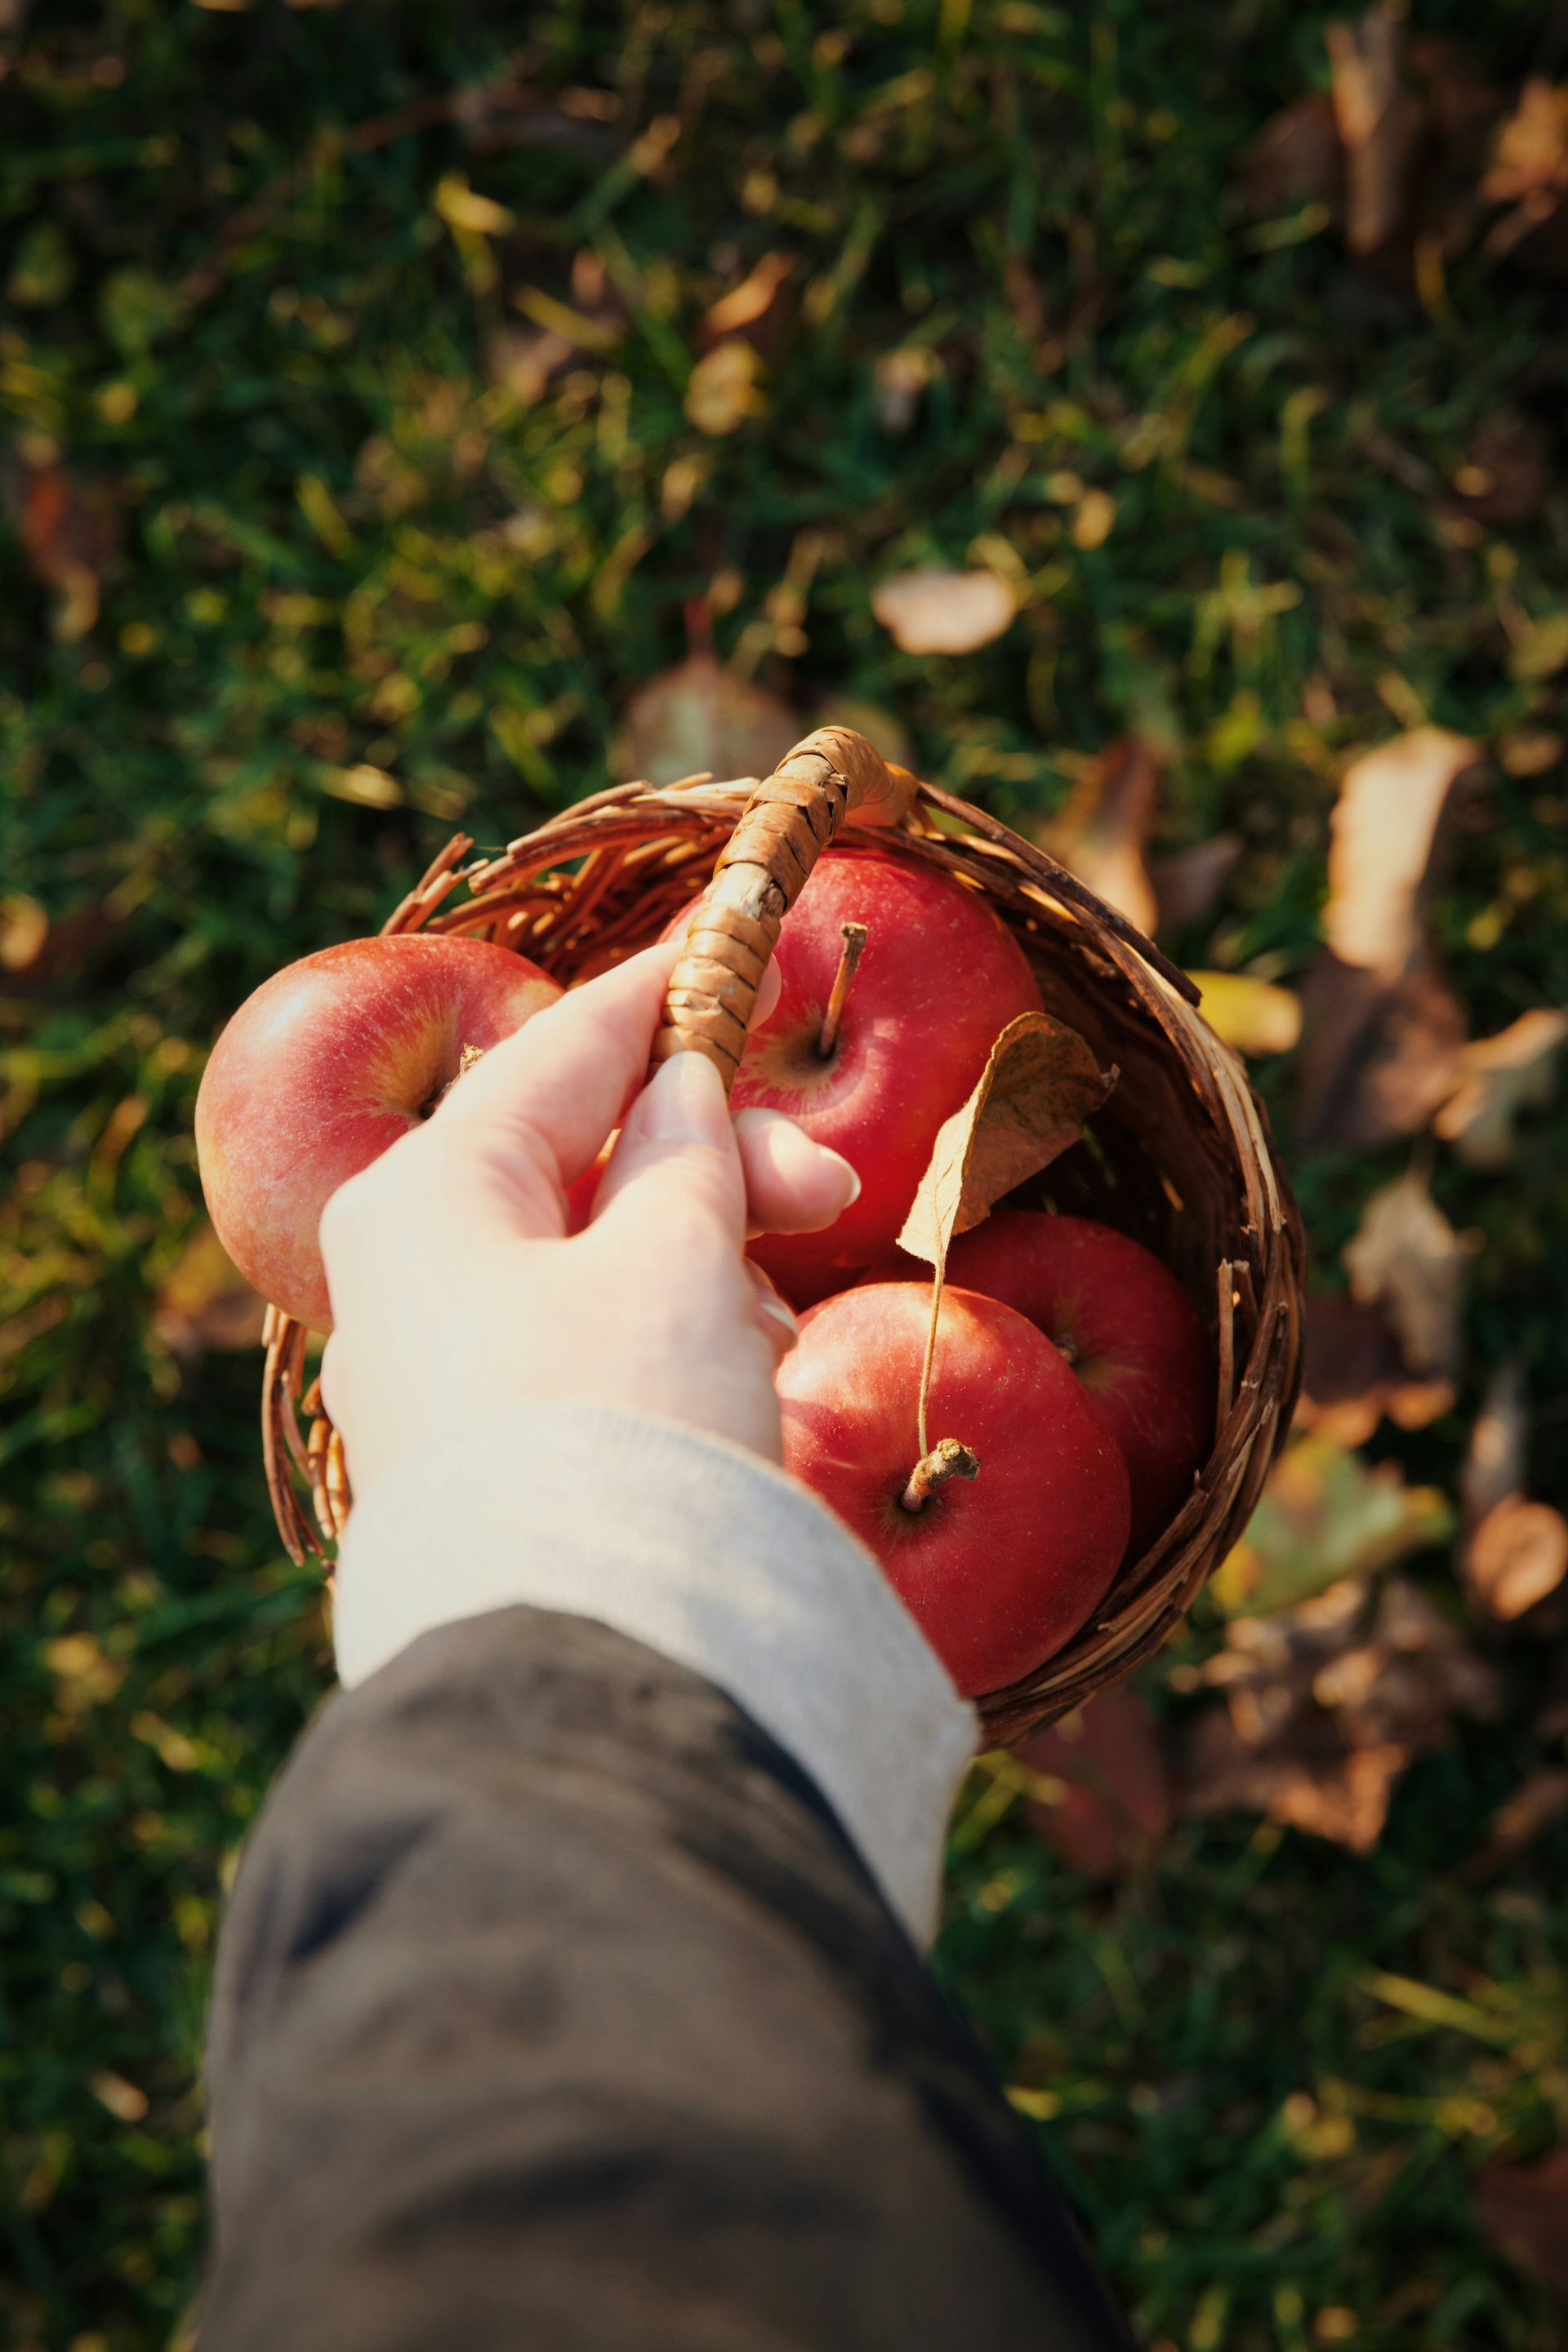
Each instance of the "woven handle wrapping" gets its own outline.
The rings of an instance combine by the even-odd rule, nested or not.
[[[852,811],[863,824],[894,825],[911,807],[918,785],[909,772],[887,762],[865,738],[847,729],[828,727],[808,735],[752,793],[689,928],[684,949],[669,982],[665,1022],[653,1045],[655,1064],[683,1051],[699,1051],[713,1063],[730,1088],[744,1050],[759,984],[774,950],[784,919],[825,848],[829,847]]]

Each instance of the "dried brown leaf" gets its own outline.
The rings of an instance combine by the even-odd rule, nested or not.
[[[1156,898],[1144,857],[1158,799],[1161,774],[1151,749],[1135,739],[1121,738],[1107,745],[1083,770],[1059,818],[1040,830],[1041,845],[1146,934],[1152,934],[1158,918]]]
[[[1557,1055],[1568,1037],[1568,1013],[1554,1009],[1533,1008],[1493,1037],[1467,1043],[1458,1058],[1458,1087],[1435,1116],[1435,1133],[1454,1143],[1460,1157],[1475,1168],[1496,1169],[1509,1165],[1519,1147],[1513,1122],[1523,1110],[1542,1108],[1551,1098],[1555,1081]]]
[[[799,739],[803,730],[795,713],[780,698],[721,665],[711,655],[700,654],[653,678],[629,702],[616,751],[616,769],[619,776],[668,785],[702,772],[721,778],[768,775]]]
[[[1238,1810],[1257,1812],[1363,1854],[1374,1849],[1385,1824],[1393,1783],[1410,1759],[1398,1745],[1353,1751],[1337,1744],[1321,1757],[1300,1753],[1255,1751],[1237,1738],[1226,1717],[1215,1711],[1200,1726],[1190,1748],[1188,1801],[1191,1810],[1202,1813]]]
[[[1411,1757],[1445,1740],[1456,1712],[1492,1720],[1502,1704],[1500,1680],[1414,1585],[1394,1577],[1382,1585],[1373,1608],[1365,1580],[1349,1578],[1316,1598],[1272,1618],[1239,1618],[1227,1628],[1226,1647],[1209,1660],[1197,1680],[1225,1693],[1225,1703],[1198,1718],[1188,1748],[1187,1801],[1198,1811],[1251,1809],[1365,1853],[1375,1844],[1384,1822],[1392,1783]]]
[[[18,527],[24,551],[36,576],[56,593],[55,634],[65,643],[79,642],[98,619],[102,582],[116,561],[121,531],[113,495],[104,485],[85,483],[57,464],[26,467],[20,476]]]
[[[1521,1365],[1516,1357],[1502,1363],[1490,1377],[1483,1401],[1472,1424],[1466,1461],[1460,1475],[1459,1496],[1466,1525],[1473,1528],[1493,1507],[1522,1490],[1526,1476],[1529,1432],[1528,1409]]]
[[[1366,1203],[1357,1233],[1342,1254],[1355,1300],[1383,1307],[1396,1334],[1404,1359],[1413,1370],[1447,1379],[1457,1377],[1463,1359],[1462,1317],[1468,1263],[1474,1245],[1455,1231],[1435,1202],[1424,1178],[1413,1171],[1373,1194]]]
[[[1568,1769],[1549,1766],[1533,1772],[1494,1813],[1485,1841],[1465,1866],[1466,1877],[1481,1877],[1505,1865],[1525,1851],[1544,1830],[1568,1811]]]
[[[1343,775],[1333,816],[1329,860],[1330,896],[1321,919],[1325,941],[1342,962],[1373,972],[1391,985],[1409,972],[1424,945],[1422,920],[1441,818],[1454,783],[1477,761],[1477,743],[1442,728],[1424,725],[1361,756]]]
[[[743,278],[710,306],[703,317],[702,338],[706,346],[715,344],[732,335],[742,335],[763,358],[772,359],[776,353],[784,323],[784,290],[796,265],[792,255],[775,251],[763,255]]]
[[[1422,131],[1422,108],[1403,79],[1404,13],[1376,5],[1358,20],[1330,25],[1325,37],[1330,55],[1333,114],[1343,151],[1346,177],[1346,241],[1352,252],[1364,256],[1386,242],[1399,226],[1406,208],[1409,177]]]
[[[1344,165],[1332,100],[1325,95],[1313,95],[1291,103],[1272,116],[1239,159],[1237,186],[1247,210],[1256,218],[1271,219],[1308,202],[1322,204],[1337,217],[1344,197]]]
[[[1161,1724],[1135,1683],[1121,1683],[1101,1692],[1076,1712],[1023,1743],[1016,1753],[1025,1765],[1054,1785],[1050,1798],[1037,1797],[1026,1809],[1028,1822],[1047,1844],[1071,1867],[1099,1877],[1114,1877],[1157,1850],[1170,1832],[1174,1813],[1174,1789]]]
[[[1413,1375],[1404,1363],[1392,1328],[1383,1316],[1343,1297],[1315,1294],[1308,1298],[1304,1322],[1303,1380],[1293,1426],[1353,1448],[1364,1444],[1385,1416],[1407,1431],[1424,1427],[1451,1408],[1456,1395],[1451,1382]]]
[[[927,567],[895,575],[879,584],[872,595],[872,612],[902,651],[913,654],[966,654],[994,641],[1010,626],[1016,613],[1016,596],[1012,584],[987,569],[959,572]]]
[[[1243,853],[1241,835],[1224,832],[1205,842],[1154,862],[1148,869],[1157,906],[1157,929],[1161,935],[1208,920],[1219,908],[1226,884]]]
[[[1485,2233],[1506,2256],[1563,2299],[1568,2302],[1568,2148],[1563,2148],[1534,2168],[1487,2166],[1476,2174],[1472,2186],[1476,2213]]]
[[[1491,257],[1511,257],[1523,268],[1547,278],[1560,278],[1568,274],[1568,85],[1554,85],[1537,76],[1524,82],[1515,111],[1499,131],[1490,163],[1479,185],[1482,201],[1508,207],[1488,234],[1485,249]]]
[[[1480,1519],[1464,1547],[1461,1564],[1467,1588],[1477,1601],[1494,1618],[1505,1622],[1515,1620],[1555,1591],[1568,1572],[1568,1523],[1552,1507],[1515,1493],[1496,1503]]]
[[[1026,1013],[1008,1024],[996,1039],[981,1077],[966,1104],[942,1126],[900,1238],[900,1247],[942,1270],[953,1236],[982,1222],[997,1200],[1050,1163],[1081,1137],[1086,1119],[1103,1104],[1115,1082],[1117,1072],[1102,1073],[1081,1036],[1043,1013]]]
[[[1311,965],[1300,991],[1304,1029],[1299,1057],[1295,1132],[1301,1148],[1367,1152],[1424,1129],[1455,1089],[1465,1040],[1465,1011],[1428,962],[1421,962],[1392,984],[1323,949]]]

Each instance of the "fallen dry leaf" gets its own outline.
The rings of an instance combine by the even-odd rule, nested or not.
[[[1498,1169],[1509,1164],[1518,1149],[1514,1123],[1521,1112],[1544,1107],[1551,1099],[1555,1081],[1557,1055],[1568,1035],[1568,1014],[1557,1009],[1533,1008],[1493,1037],[1468,1042],[1458,1055],[1456,1089],[1438,1110],[1433,1123],[1436,1135],[1454,1143],[1460,1158],[1479,1169]]]
[[[1226,1614],[1262,1617],[1296,1605],[1348,1578],[1368,1579],[1399,1560],[1446,1538],[1453,1530],[1454,1514],[1445,1496],[1432,1487],[1407,1487],[1395,1464],[1371,1465],[1327,1434],[1316,1432],[1292,1442],[1276,1462],[1242,1539],[1223,1562],[1209,1589]]]
[[[952,1237],[982,1222],[998,1199],[1058,1158],[1082,1135],[1085,1121],[1106,1101],[1118,1074],[1101,1072],[1086,1043],[1076,1032],[1043,1013],[1025,1013],[1007,1024],[996,1039],[979,1081],[964,1107],[942,1125],[899,1240],[900,1247],[942,1271]]]
[[[1163,934],[1205,922],[1217,911],[1226,882],[1242,855],[1244,845],[1240,835],[1224,832],[1208,840],[1153,862],[1149,870],[1157,908],[1157,929]]]
[[[1160,772],[1151,750],[1134,738],[1115,740],[1085,765],[1059,817],[1037,831],[1042,846],[1149,936],[1156,924],[1158,909],[1144,855],[1158,801]]]
[[[769,775],[804,732],[796,717],[780,698],[722,666],[710,654],[699,654],[650,680],[629,701],[615,754],[616,773],[626,780],[644,779],[657,785],[668,785],[704,772],[721,779]]]
[[[1303,1375],[1293,1426],[1303,1434],[1310,1431],[1350,1449],[1364,1444],[1385,1416],[1405,1430],[1422,1429],[1452,1407],[1456,1395],[1452,1382],[1412,1374],[1403,1360],[1393,1329],[1382,1315],[1342,1296],[1314,1293],[1308,1297],[1304,1321]]]
[[[1425,1129],[1454,1091],[1465,1042],[1465,1011],[1428,962],[1390,984],[1372,971],[1344,963],[1327,948],[1317,955],[1302,983],[1303,1038],[1297,1062],[1296,1139],[1302,1149],[1370,1151]]]
[[[1463,1358],[1463,1303],[1471,1243],[1458,1234],[1434,1201],[1424,1177],[1413,1171],[1376,1192],[1367,1201],[1357,1233],[1342,1253],[1353,1297],[1362,1304],[1382,1306],[1395,1331],[1405,1360],[1413,1370],[1444,1378],[1457,1378]]]
[[[485,348],[486,371],[492,381],[507,389],[521,406],[531,406],[539,400],[553,376],[575,356],[576,346],[567,338],[551,330],[521,331],[507,327],[491,335]]]
[[[1327,95],[1313,95],[1290,103],[1271,117],[1243,153],[1237,170],[1237,186],[1247,210],[1255,218],[1270,219],[1310,201],[1323,205],[1332,219],[1341,215],[1344,194],[1344,163],[1331,100]]]
[[[1514,114],[1499,130],[1490,164],[1479,186],[1483,201],[1509,208],[1489,230],[1484,250],[1494,259],[1510,255],[1527,269],[1553,279],[1568,274],[1568,85],[1555,86],[1537,76],[1524,82]]]
[[[1402,11],[1380,5],[1370,8],[1359,20],[1329,25],[1325,36],[1330,57],[1333,116],[1343,151],[1346,179],[1345,237],[1352,251],[1362,256],[1373,251],[1394,235],[1405,213],[1408,173],[1422,132],[1422,107],[1401,76],[1405,32]]]
[[[203,1220],[166,1277],[154,1303],[150,1324],[154,1336],[174,1353],[189,1360],[207,1349],[235,1349],[259,1344],[266,1304],[239,1275],[208,1221]]]
[[[1568,1572],[1568,1522],[1552,1507],[1515,1493],[1494,1504],[1478,1522],[1462,1549],[1461,1568],[1468,1591],[1488,1613],[1499,1621],[1510,1622],[1555,1591]]]
[[[1100,1692],[1081,1708],[1022,1743],[1015,1752],[1025,1765],[1053,1786],[1049,1798],[1036,1796],[1026,1806],[1026,1819],[1042,1839],[1068,1866],[1097,1877],[1113,1877],[1155,1853],[1168,1835],[1174,1815],[1174,1791],[1160,1721],[1136,1685],[1126,1681]]]
[[[1473,1527],[1497,1504],[1518,1493],[1524,1485],[1527,1465],[1529,1419],[1522,1368],[1518,1358],[1510,1358],[1493,1372],[1474,1421],[1458,1488],[1466,1525]]]
[[[740,334],[765,358],[774,357],[784,324],[784,291],[795,268],[794,257],[779,251],[763,255],[745,277],[709,308],[702,322],[702,339],[708,346]]]
[[[1289,989],[1239,973],[1199,970],[1187,974],[1202,989],[1202,1013],[1222,1041],[1245,1055],[1253,1056],[1290,1051],[1300,1040],[1303,1013],[1300,998]]]
[[[1296,1134],[1305,1148],[1370,1150],[1425,1127],[1454,1091],[1466,1026],[1463,1010],[1439,977],[1426,940],[1425,915],[1434,879],[1441,824],[1455,784],[1475,763],[1476,745],[1447,730],[1422,726],[1354,761],[1342,779],[1332,820],[1329,866],[1330,893],[1321,921],[1326,944],[1302,986],[1306,1034],[1300,1062]]]
[[[1361,756],[1343,775],[1333,815],[1328,864],[1330,893],[1321,923],[1326,944],[1343,963],[1364,969],[1393,984],[1409,971],[1424,946],[1422,919],[1438,830],[1453,785],[1477,761],[1479,746],[1472,740],[1438,727],[1422,726]]]
[[[1506,1864],[1526,1850],[1543,1831],[1568,1811],[1568,1770],[1548,1766],[1532,1773],[1494,1813],[1485,1840],[1465,1866],[1466,1878],[1483,1877]]]
[[[903,652],[918,655],[969,653],[994,640],[1009,627],[1016,613],[1016,596],[1011,584],[989,570],[954,572],[925,567],[884,580],[872,593],[872,612]]]
[[[1240,1617],[1227,1628],[1226,1645],[1196,1672],[1194,1681],[1225,1693],[1225,1704],[1200,1716],[1188,1746],[1187,1801],[1194,1811],[1255,1810],[1364,1853],[1381,1836],[1394,1780],[1415,1754],[1442,1744],[1457,1712],[1489,1721],[1501,1709],[1501,1686],[1495,1671],[1471,1653],[1439,1612],[1407,1580],[1391,1577],[1373,1597],[1364,1580],[1349,1579],[1295,1608],[1268,1618]]]
[[[1485,2233],[1504,2254],[1561,2298],[1568,2302],[1568,2148],[1561,2148],[1543,2162],[1532,2167],[1484,2166],[1476,2175],[1471,2187],[1477,2216]]]
[[[736,430],[748,417],[760,413],[764,404],[758,383],[761,362],[752,343],[733,335],[710,349],[694,366],[687,385],[684,406],[689,420],[709,437],[721,437]]]
[[[63,643],[79,643],[98,619],[102,581],[114,565],[121,534],[113,495],[105,486],[80,481],[58,464],[24,467],[19,478],[18,528],[24,551],[36,576],[56,593],[55,634]]]

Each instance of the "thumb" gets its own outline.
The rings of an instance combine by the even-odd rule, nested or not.
[[[725,1090],[718,1070],[699,1052],[683,1050],[661,1064],[627,1113],[598,1192],[594,1225],[638,1219],[648,1232],[689,1226],[693,1218],[717,1227],[740,1256],[746,1233],[746,1186]]]

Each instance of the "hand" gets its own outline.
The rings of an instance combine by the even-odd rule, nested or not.
[[[811,1231],[830,1223],[859,1189],[853,1169],[775,1111],[746,1110],[732,1120],[717,1071],[697,1053],[678,1054],[643,1085],[666,986],[681,943],[670,940],[568,993],[464,1074],[431,1118],[340,1189],[324,1210],[320,1231],[335,1323],[323,1364],[323,1391],[359,1496],[418,1448],[507,1405],[579,1401],[656,1414],[733,1440],[775,1461],[781,1449],[773,1373],[796,1330],[792,1312],[742,1253],[746,1230]],[[568,1238],[564,1191],[595,1160],[618,1124],[620,1130],[586,1230]],[[755,1018],[765,1018],[778,984],[769,970]]]

